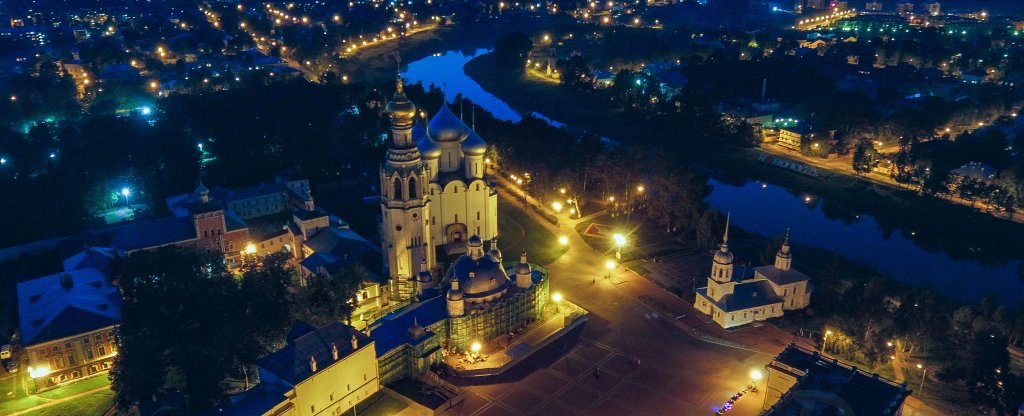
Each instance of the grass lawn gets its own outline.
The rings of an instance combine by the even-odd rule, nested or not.
[[[85,380],[60,387],[34,395],[26,396],[11,400],[6,400],[0,403],[0,415],[29,409],[47,402],[102,387],[111,384],[106,374],[102,374]],[[64,412],[66,413],[52,413],[55,414],[79,414],[86,415],[91,413]],[[95,394],[77,400],[71,401],[76,403],[89,397],[97,395]],[[63,404],[55,407],[67,406]]]
[[[51,416],[80,415],[85,416],[100,415],[107,411],[113,404],[114,396],[114,392],[108,390],[104,390],[62,403],[47,407],[33,412],[33,416]]]
[[[498,209],[499,239],[499,246],[503,252],[504,261],[517,261],[519,253],[525,248],[527,252],[529,262],[540,265],[546,265],[555,261],[564,251],[558,244],[557,237],[514,204],[499,199]]]
[[[58,399],[101,387],[109,385],[110,381],[106,374],[102,374],[84,380],[66,385],[50,390],[38,394],[38,396],[48,399]]]
[[[10,400],[4,400],[0,405],[0,414],[7,414],[28,409],[43,403],[46,401],[42,399],[34,396],[28,396]]]

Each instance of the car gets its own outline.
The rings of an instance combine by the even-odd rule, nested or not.
[[[12,348],[10,344],[5,344],[1,346],[0,347],[0,359],[7,360],[5,359],[10,359],[12,355]]]
[[[5,368],[7,372],[12,374],[18,372],[19,367],[16,360],[4,360],[3,363]]]

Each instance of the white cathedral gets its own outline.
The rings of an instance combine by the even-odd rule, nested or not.
[[[812,291],[808,276],[791,268],[792,260],[788,232],[781,248],[777,253],[774,265],[755,267],[753,277],[733,276],[733,256],[728,247],[728,233],[729,223],[727,219],[723,242],[718,251],[714,254],[711,273],[707,281],[706,287],[696,289],[695,309],[709,316],[724,329],[782,316],[784,311],[803,309],[809,305]]]
[[[437,272],[437,247],[448,245],[461,250],[470,236],[475,235],[485,241],[497,238],[497,191],[494,185],[485,180],[484,154],[488,145],[482,139],[444,104],[424,129],[415,122],[417,108],[404,94],[402,79],[398,76],[396,93],[385,108],[391,117],[391,135],[386,158],[380,170],[381,196],[381,212],[380,231],[389,279],[390,298],[399,301],[409,300],[415,293],[413,279],[423,266],[433,272]]]

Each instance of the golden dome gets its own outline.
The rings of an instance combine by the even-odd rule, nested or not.
[[[408,99],[404,93],[403,83],[400,77],[398,77],[396,85],[396,92],[390,101],[386,106],[386,111],[394,118],[406,119],[410,120],[414,118],[416,114],[416,106]]]

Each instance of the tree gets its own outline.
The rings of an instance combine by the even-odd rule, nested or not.
[[[136,253],[115,267],[115,276],[123,292],[122,322],[118,330],[119,353],[114,363],[111,378],[117,406],[125,410],[165,389],[183,391],[193,412],[209,408],[223,398],[222,382],[241,364],[248,364],[281,344],[290,322],[287,291],[293,276],[292,270],[287,264],[287,255],[268,255],[261,264],[247,265],[238,276],[227,269],[222,254],[184,250],[171,247],[151,252]]]
[[[521,31],[513,31],[498,38],[495,45],[494,51],[495,61],[500,68],[520,71],[524,69],[526,59],[533,47],[533,43],[527,34]]]
[[[591,75],[591,69],[586,59],[580,55],[574,55],[569,58],[559,61],[559,65],[562,73],[561,84],[571,88],[588,90],[593,87],[593,79]]]
[[[315,274],[309,277],[306,286],[299,288],[295,295],[295,302],[294,318],[308,323],[317,327],[332,322],[350,322],[353,306],[352,301],[356,296],[356,292],[360,284],[366,278],[366,273],[359,265],[351,264],[341,269],[336,273],[327,275]]]
[[[865,174],[870,172],[876,163],[877,152],[869,139],[863,138],[856,145],[852,159],[852,166],[855,172],[859,174]]]

